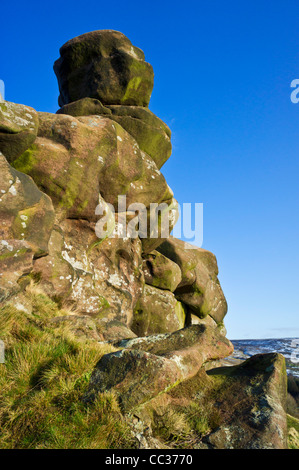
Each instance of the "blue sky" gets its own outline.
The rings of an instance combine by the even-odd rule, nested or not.
[[[291,102],[291,81],[299,77],[299,2],[294,0],[274,1],[262,0],[204,0],[183,2],[169,1],[91,1],[81,2],[53,0],[47,3],[30,1],[1,4],[1,45],[0,77],[5,83],[7,100],[29,105],[40,111],[57,112],[58,87],[52,67],[59,54],[59,47],[72,37],[97,29],[115,29],[127,35],[133,44],[144,50],[147,59],[155,69],[155,84],[149,108],[167,123],[172,130],[173,154],[162,170],[178,201],[204,204],[204,247],[217,255],[220,273],[219,277],[229,305],[229,311],[225,321],[230,339],[299,336],[298,266],[299,212],[298,105]]]

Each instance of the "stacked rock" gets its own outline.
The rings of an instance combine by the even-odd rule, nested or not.
[[[227,307],[217,276],[218,270],[215,256],[205,250],[187,247],[182,241],[172,238],[165,240],[162,233],[163,215],[171,230],[177,218],[177,203],[160,170],[171,153],[170,129],[147,108],[153,86],[153,71],[151,65],[145,62],[143,52],[132,45],[128,38],[116,31],[104,30],[85,34],[69,41],[60,50],[61,57],[55,62],[54,69],[58,79],[60,92],[59,103],[61,107],[56,114],[38,112],[23,106],[5,102],[2,106],[0,147],[7,160],[6,165],[10,172],[20,172],[23,180],[30,175],[50,206],[52,200],[56,218],[45,215],[45,229],[41,226],[35,229],[35,236],[45,240],[39,255],[32,256],[32,273],[38,277],[47,293],[70,303],[83,314],[93,315],[108,321],[119,320],[139,336],[175,331],[199,319],[208,318],[214,327],[222,323]],[[146,209],[146,220],[150,221],[150,204],[165,206],[156,236],[152,237],[149,228],[141,237],[117,236],[120,224],[127,225],[134,215],[128,209],[134,204],[143,204]],[[100,213],[110,217],[112,235],[98,239],[96,227],[99,218],[99,205],[105,210]],[[12,226],[22,228],[22,242],[32,242],[29,220],[14,221]],[[119,195],[125,196],[125,206],[119,207]]]
[[[60,50],[61,57],[53,65],[60,86],[59,109],[56,114],[37,112],[29,107],[4,101],[0,103],[0,308],[7,302],[17,303],[27,283],[33,278],[38,279],[44,291],[57,301],[71,306],[77,314],[69,316],[75,327],[81,324],[93,329],[95,340],[113,342],[121,351],[103,356],[95,368],[84,400],[92,400],[96,393],[112,389],[117,393],[124,413],[140,407],[164,407],[166,402],[175,406],[182,400],[192,400],[203,384],[209,389],[210,380],[205,372],[208,365],[233,353],[233,346],[225,336],[223,321],[227,311],[227,304],[219,282],[217,261],[212,253],[169,236],[178,216],[178,205],[160,170],[171,154],[170,129],[148,109],[153,83],[153,69],[145,60],[143,52],[134,46],[121,32],[105,30],[85,34],[69,41]],[[266,429],[271,429],[271,436],[266,436],[267,442],[274,441],[277,448],[285,446],[285,416],[282,404],[285,399],[282,357],[271,356],[235,370],[235,391],[240,389],[239,377],[249,377],[243,389],[263,381],[267,384],[267,394],[275,399],[278,407],[265,406]],[[264,446],[264,430],[258,445],[255,428],[246,414],[242,440],[235,425],[237,446],[249,446],[245,438],[249,434],[253,446]],[[231,446],[224,427],[208,441],[207,447],[220,447],[215,442],[224,436],[226,440],[221,446]],[[157,226],[152,229],[152,205],[160,210],[157,219]],[[282,393],[276,397],[277,383]],[[253,389],[252,397],[261,392]]]

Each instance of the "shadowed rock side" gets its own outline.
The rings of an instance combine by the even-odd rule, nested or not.
[[[274,353],[256,355],[237,366],[219,368],[208,371],[209,376],[222,383],[219,389],[219,406],[227,409],[231,406],[231,411],[216,430],[204,438],[204,442],[211,448],[238,448],[261,449],[282,449],[287,447],[287,427],[286,416],[287,378],[285,370],[285,360],[282,355]]]
[[[18,305],[24,290],[32,280],[59,305],[67,306],[69,314],[54,318],[49,323],[53,331],[64,323],[79,338],[111,343],[118,351],[103,356],[94,369],[84,400],[93,401],[98,393],[112,391],[117,396],[123,412],[130,419],[132,411],[139,420],[137,427],[147,426],[155,436],[148,441],[157,446],[172,446],[171,440],[163,441],[157,430],[166,428],[163,419],[178,411],[184,414],[195,408],[189,416],[214,415],[215,409],[221,418],[212,422],[207,417],[208,427],[192,443],[192,447],[221,448],[280,448],[285,446],[284,380],[285,372],[282,357],[258,356],[238,367],[210,370],[220,360],[232,354],[233,346],[225,337],[224,318],[227,312],[227,304],[219,282],[217,261],[212,253],[169,236],[163,229],[167,225],[170,233],[178,218],[178,204],[160,169],[171,154],[171,134],[168,127],[148,109],[153,83],[153,69],[145,60],[143,52],[134,46],[122,33],[107,30],[88,33],[68,41],[60,50],[60,57],[54,64],[60,91],[59,103],[61,107],[56,114],[38,112],[26,106],[5,101],[0,104],[0,311],[8,303]],[[156,204],[160,210],[156,232],[150,225],[152,204]],[[142,221],[135,203],[144,205],[143,213],[147,226]],[[125,205],[119,205],[119,196],[126,196]],[[99,236],[101,223],[108,231]],[[203,398],[201,412],[197,402]],[[192,433],[199,427],[193,423]],[[149,446],[143,438],[141,446]]]
[[[34,141],[36,137],[38,128],[38,113],[32,108],[26,106],[5,101],[5,102],[0,101],[0,150],[6,157],[9,162],[13,159],[21,155]]]
[[[148,401],[161,393],[196,374],[204,363],[216,357],[225,357],[233,352],[233,345],[215,329],[201,325],[194,325],[170,334],[144,337],[120,342],[119,346],[125,348],[120,351],[105,356],[99,361],[91,378],[89,391],[85,399],[87,400],[98,392],[103,392],[113,388],[119,395],[122,407],[126,411],[130,411],[139,405]]]
[[[201,438],[192,440],[192,447],[198,449],[282,449],[287,448],[287,437],[286,402],[287,389],[284,357],[279,354],[262,354],[254,356],[238,366],[217,368],[205,372],[203,367],[192,377],[167,390],[153,399],[134,408],[135,419],[154,433],[163,426],[167,429],[167,420],[171,420],[173,415],[180,421],[185,415],[191,422],[192,428],[199,431]]]
[[[201,318],[210,315],[218,324],[222,321],[227,312],[227,304],[217,277],[218,273],[218,268],[216,258],[211,252],[198,248],[194,248],[193,246],[182,241],[171,237],[160,245],[157,250],[177,264],[181,268],[182,278],[175,291],[176,297],[190,307],[193,313]]]
[[[0,296],[0,303],[22,289],[18,281],[32,271],[34,259],[47,254],[48,250],[48,242],[54,223],[55,214],[51,199],[39,190],[31,178],[11,167],[0,151],[0,172],[1,176],[0,185]]]
[[[60,93],[59,104],[61,106],[85,97],[95,98],[100,100],[105,104],[148,106],[153,86],[153,67],[145,61],[144,53],[138,48],[132,45],[128,38],[120,32],[108,30],[102,30],[84,34],[69,41],[60,48],[61,57],[55,62],[54,69],[58,80]]]

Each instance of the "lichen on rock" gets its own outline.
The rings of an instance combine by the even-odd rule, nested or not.
[[[54,64],[60,90],[59,109],[56,114],[35,111],[29,107],[4,101],[0,105],[0,308],[28,316],[40,335],[40,320],[36,321],[41,303],[34,307],[26,293],[33,282],[38,282],[36,299],[45,298],[51,314],[46,317],[47,339],[67,330],[73,339],[67,339],[69,349],[78,351],[89,342],[104,346],[105,354],[93,356],[95,367],[84,379],[85,388],[79,399],[88,406],[109,393],[133,429],[148,430],[149,441],[140,435],[136,440],[144,447],[170,448],[190,444],[195,448],[286,448],[285,380],[286,376],[283,358],[275,354],[256,356],[236,367],[214,367],[233,352],[233,346],[227,338],[223,320],[227,312],[227,303],[219,281],[216,257],[210,251],[190,245],[170,235],[179,215],[179,206],[160,169],[171,155],[171,133],[167,125],[148,109],[153,83],[153,71],[142,51],[120,32],[105,30],[84,34],[67,42],[60,50],[60,57]],[[78,399],[82,385],[77,385],[59,401]],[[32,376],[28,383],[40,392],[42,383]],[[29,326],[25,333],[29,354],[31,330]],[[42,371],[48,369],[44,362],[35,366]],[[83,351],[81,360],[90,360]]]
[[[143,106],[148,106],[153,86],[153,71],[151,65],[144,60],[144,54],[139,48],[135,47],[125,35],[117,31],[103,30],[84,34],[69,41],[61,47],[60,52],[61,57],[54,63],[54,70],[57,76],[60,91],[59,104],[61,106],[85,97],[100,99],[104,104],[117,104]]]

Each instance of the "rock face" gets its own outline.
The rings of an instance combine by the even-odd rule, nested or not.
[[[201,318],[210,315],[218,324],[222,321],[227,312],[227,304],[217,277],[218,273],[218,268],[216,258],[211,252],[199,248],[195,249],[181,240],[170,238],[157,247],[159,251],[174,262],[180,267],[182,275],[182,279],[175,292],[176,297],[189,306],[193,313]]]
[[[23,105],[4,101],[0,101],[0,150],[6,157],[10,161],[23,153],[34,141],[37,135],[38,123],[38,114],[34,109]]]
[[[0,302],[7,300],[19,292],[21,288],[18,282],[24,276],[28,274],[32,271],[33,263],[33,252],[30,246],[25,241],[13,240],[8,240],[2,239],[0,245]]]
[[[141,296],[135,306],[133,320],[131,328],[139,336],[146,336],[162,332],[172,332],[184,327],[186,323],[186,310],[183,304],[176,299],[173,293],[167,290],[162,290],[151,286],[145,285]]]
[[[60,91],[59,104],[61,106],[85,97],[95,98],[100,100],[105,104],[133,105],[138,106],[148,106],[153,86],[153,71],[151,65],[144,61],[144,53],[138,48],[132,45],[128,38],[118,31],[104,30],[84,34],[69,41],[61,47],[60,52],[61,57],[55,62],[54,69],[57,76]]]
[[[100,245],[93,228],[87,221],[67,219],[60,224],[59,228],[53,230],[49,245],[49,256],[37,260],[34,265],[34,273],[41,279],[45,289],[49,295],[54,291],[57,297],[67,302],[81,312],[109,320],[120,320],[126,325],[130,326],[133,320],[133,311],[136,303],[142,294],[143,276],[141,268],[141,243],[139,239],[106,238]]]
[[[20,291],[19,280],[25,275],[30,273],[33,268],[33,259],[47,254],[49,237],[54,224],[55,215],[51,199],[39,190],[31,178],[11,167],[4,156],[0,152],[0,172],[1,176],[0,189],[0,302],[12,296]]]
[[[97,365],[91,379],[89,391],[85,400],[91,399],[95,393],[108,390],[112,388],[119,394],[121,403],[124,410],[129,411],[153,398],[162,392],[166,392],[171,387],[195,375],[204,363],[216,357],[224,357],[232,353],[233,347],[231,343],[214,329],[200,325],[196,325],[168,334],[151,336],[147,338],[124,341],[119,345],[123,347],[121,351],[104,356]]]
[[[236,411],[228,417],[219,428],[204,438],[205,443],[212,448],[280,449],[287,448],[287,428],[286,415],[287,379],[285,371],[285,360],[282,355],[274,353],[270,354],[259,354],[250,358],[240,365],[209,370],[208,374],[213,377],[223,377],[223,383],[220,389],[220,405],[225,402],[225,407],[232,406]]]
[[[160,289],[164,289],[173,292],[180,283],[182,278],[181,270],[177,264],[173,262],[168,258],[164,256],[160,253],[155,250],[154,251],[144,256],[143,263],[143,270],[146,283]]]
[[[4,156],[0,153],[0,170],[1,174],[0,191],[0,211],[1,225],[0,232],[1,238],[5,240],[14,239],[28,242],[37,257],[47,253],[49,239],[54,223],[55,214],[51,200],[48,196],[41,192],[30,177],[16,170],[10,166]]]
[[[239,406],[238,397],[244,402],[244,415],[237,412],[216,426],[211,425],[204,439],[194,441],[198,447],[221,448],[285,447],[284,411],[283,407],[285,374],[281,358],[272,356],[253,359],[242,366],[228,370],[209,370],[218,361],[230,355],[233,350],[223,325],[227,304],[218,279],[218,268],[215,256],[209,251],[189,245],[169,235],[179,215],[178,204],[160,169],[171,154],[170,129],[147,108],[153,85],[153,69],[145,60],[143,52],[134,46],[122,33],[107,30],[88,33],[68,41],[60,50],[61,57],[54,64],[60,91],[59,103],[61,107],[56,114],[37,112],[28,106],[5,102],[0,104],[0,308],[6,303],[19,304],[24,296],[23,290],[32,279],[59,305],[68,306],[72,314],[51,319],[51,328],[57,328],[63,321],[78,338],[112,343],[119,351],[103,356],[96,366],[84,399],[90,402],[98,393],[113,391],[117,396],[124,414],[131,412],[140,417],[139,428],[147,427],[155,432],[156,418],[175,412],[178,406],[183,414],[200,397],[208,397],[206,408],[213,407],[213,414],[220,402],[221,413]],[[221,382],[221,399],[209,394],[217,380]],[[219,376],[232,386],[227,387]]]
[[[83,98],[83,99],[73,102],[64,106],[57,111],[57,114],[67,114],[75,117],[91,115],[102,115],[119,123],[128,133],[132,135],[138,144],[140,149],[149,155],[154,161],[159,169],[165,162],[170,156],[172,147],[170,139],[171,137],[171,132],[167,125],[155,115],[147,108],[139,106],[131,106],[111,105],[105,106],[98,100],[90,98]]]

